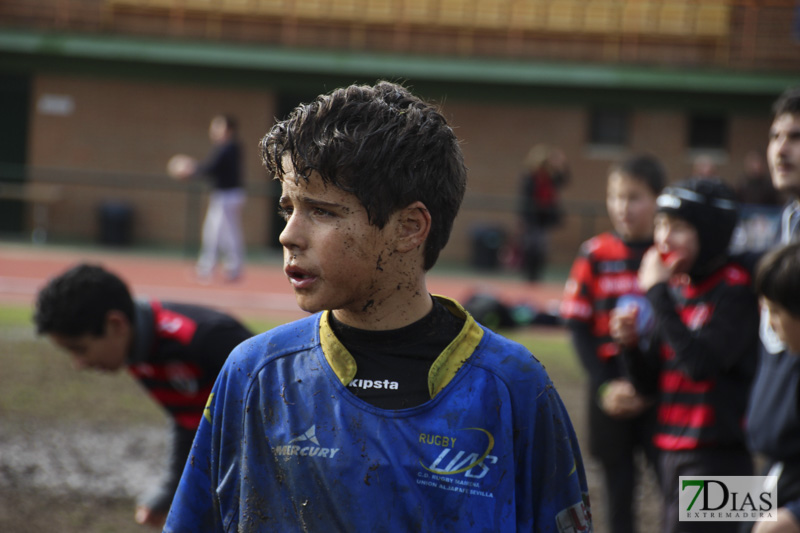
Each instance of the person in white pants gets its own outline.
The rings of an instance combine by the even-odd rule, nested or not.
[[[200,162],[184,154],[175,155],[170,159],[167,169],[169,174],[178,180],[184,180],[197,176],[207,176],[212,179],[214,189],[211,194],[202,232],[202,247],[196,267],[196,274],[200,282],[210,282],[221,251],[224,258],[223,268],[225,281],[235,281],[242,276],[245,249],[241,223],[241,211],[245,201],[245,192],[242,185],[241,148],[236,137],[236,122],[231,116],[219,115],[212,119],[209,129],[209,136],[215,148],[207,159]]]
[[[215,190],[211,193],[207,213],[203,224],[202,239],[202,246],[196,269],[199,278],[210,278],[217,261],[219,251],[225,258],[224,270],[226,280],[231,281],[237,279],[241,274],[243,265],[244,249],[241,221],[241,210],[245,200],[245,192],[241,187],[232,189]]]

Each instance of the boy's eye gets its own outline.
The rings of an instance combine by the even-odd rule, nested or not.
[[[286,221],[287,220],[288,220],[292,213],[292,208],[288,207],[279,206],[277,212],[280,217]]]
[[[310,216],[323,217],[332,217],[336,215],[332,212],[320,207],[312,207],[308,212]],[[277,211],[278,215],[286,221],[293,216],[294,208],[290,206],[278,206]]]
[[[313,210],[314,215],[321,216],[332,216],[333,214],[331,212],[321,208],[317,207]]]

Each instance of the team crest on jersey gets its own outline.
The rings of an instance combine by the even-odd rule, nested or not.
[[[163,309],[159,309],[156,322],[160,336],[168,338],[174,339],[183,344],[189,344],[193,337],[197,328],[197,324],[189,318],[174,312]]]
[[[316,426],[313,425],[302,434],[289,440],[285,445],[279,445],[272,448],[273,453],[277,456],[286,457],[317,457],[327,459],[332,459],[338,454],[341,448],[322,447],[320,441],[316,434]]]
[[[492,466],[498,462],[498,457],[490,454],[496,444],[493,435],[483,428],[462,428],[455,434],[446,435],[421,433],[418,441],[423,451],[423,457],[419,462],[423,469],[417,473],[417,484],[441,490],[464,493],[469,495],[493,498],[494,494],[479,482],[490,472]]]
[[[162,319],[158,324],[159,329],[163,332],[171,334],[177,333],[183,325],[183,321],[181,317],[175,316],[167,316]]]

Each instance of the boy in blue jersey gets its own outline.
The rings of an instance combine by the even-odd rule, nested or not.
[[[577,441],[567,413],[542,366],[526,349],[483,328],[454,300],[429,295],[424,278],[446,243],[465,190],[466,170],[456,136],[438,111],[397,84],[381,82],[373,86],[349,86],[298,107],[263,138],[261,145],[265,165],[283,185],[280,206],[287,224],[279,239],[284,247],[285,271],[301,308],[316,314],[258,336],[234,350],[214,387],[164,531],[532,531],[573,532],[591,530],[588,490]]]

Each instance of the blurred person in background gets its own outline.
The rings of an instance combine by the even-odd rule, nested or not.
[[[774,104],[774,119],[769,135],[769,141],[767,155],[773,184],[778,191],[789,197],[789,204],[784,208],[782,226],[782,242],[787,242],[800,240],[800,87],[787,90]]]
[[[768,304],[761,309],[760,348],[759,365],[748,405],[746,429],[750,448],[766,457],[770,466],[770,472],[778,476],[778,521],[757,523],[753,531],[759,533],[800,533],[800,441],[800,352],[771,326],[773,319]],[[773,185],[790,199],[783,211],[781,226],[781,243],[786,244],[800,242],[800,86],[786,90],[773,104],[773,120],[769,133],[767,158]],[[762,280],[757,287],[771,299],[777,297]]]
[[[787,349],[783,352],[794,359],[781,366],[785,376],[780,378],[771,371],[773,366],[769,362],[765,365],[762,359],[755,387],[749,401],[748,436],[754,450],[762,454],[767,461],[763,474],[777,476],[777,520],[773,522],[759,522],[752,528],[753,533],[800,533],[800,403],[797,398],[800,387],[800,373],[796,372],[800,351],[800,243],[792,243],[778,248],[764,256],[756,271],[755,286],[768,322],[777,339]],[[762,358],[772,356],[768,354],[762,354]],[[771,378],[768,383],[764,377]]]
[[[213,189],[211,193],[202,231],[202,244],[199,258],[196,267],[197,280],[204,283],[211,281],[220,251],[225,256],[223,277],[227,281],[236,281],[241,277],[244,263],[244,240],[242,231],[241,212],[245,199],[242,174],[242,151],[237,138],[237,124],[233,117],[226,115],[218,115],[212,119],[209,128],[209,137],[215,147],[206,159],[200,162],[185,154],[177,154],[168,161],[167,170],[172,177],[179,180],[185,180],[199,176],[206,176],[211,179]]]
[[[784,202],[783,195],[774,187],[763,156],[754,151],[749,151],[744,158],[744,171],[737,184],[737,197],[741,205],[739,226],[736,231],[732,247],[738,251],[750,251],[755,253],[756,261],[760,255],[780,242],[781,206]]]
[[[719,168],[714,158],[707,154],[700,154],[695,157],[692,162],[691,177],[702,179],[719,179]]]
[[[607,209],[614,231],[600,234],[584,242],[570,272],[561,306],[561,314],[570,332],[573,345],[588,376],[588,412],[590,452],[602,465],[607,499],[608,531],[627,533],[635,531],[633,504],[636,479],[636,456],[641,450],[653,468],[657,468],[656,451],[651,440],[654,423],[653,399],[638,394],[624,373],[619,356],[619,346],[609,335],[609,313],[615,306],[633,304],[643,297],[638,289],[637,275],[643,253],[652,246],[656,200],[666,182],[666,174],[659,160],[650,155],[635,155],[612,167],[607,182]]]
[[[782,200],[780,195],[773,185],[770,175],[763,157],[757,151],[750,151],[745,155],[744,162],[744,170],[737,187],[737,194],[739,201],[743,204],[774,206],[782,204]]]
[[[659,464],[664,504],[663,533],[718,532],[737,532],[740,525],[736,522],[679,522],[679,476],[748,476],[753,474],[752,459],[745,443],[744,424],[747,396],[757,364],[758,338],[758,306],[749,271],[729,257],[728,246],[739,216],[734,190],[719,180],[691,178],[666,188],[658,198],[654,235],[655,246],[644,254],[638,277],[639,287],[645,294],[655,320],[653,332],[643,339],[635,322],[642,310],[627,308],[613,310],[610,322],[612,337],[622,346],[621,355],[628,377],[641,394],[658,396],[654,443],[659,450]]]
[[[537,144],[531,148],[525,159],[525,168],[520,181],[520,211],[521,227],[518,239],[521,258],[521,266],[526,279],[533,281],[541,278],[547,262],[548,248],[548,231],[562,223],[563,211],[559,197],[560,191],[569,181],[570,174],[567,158],[561,149],[542,144]]]
[[[113,372],[126,368],[167,412],[170,418],[169,445],[164,473],[159,483],[138,500],[135,515],[135,522],[159,528],[163,526],[213,384],[230,351],[253,334],[238,321],[223,313],[199,306],[132,298],[127,286],[118,276],[99,266],[80,264],[49,280],[38,294],[34,319],[37,332],[45,335],[57,346],[68,352],[76,368]]]

